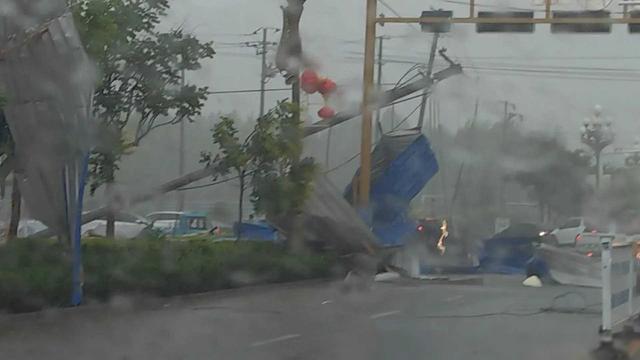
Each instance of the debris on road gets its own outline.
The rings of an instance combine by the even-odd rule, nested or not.
[[[379,282],[387,282],[395,280],[400,278],[400,274],[396,272],[384,272],[386,273],[382,273],[375,275],[374,280],[374,281]]]
[[[534,275],[525,279],[522,284],[526,287],[535,287],[537,288],[542,287],[542,283],[539,277]]]

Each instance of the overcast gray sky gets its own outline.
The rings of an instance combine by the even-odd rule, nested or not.
[[[502,116],[504,99],[513,102],[525,117],[524,127],[563,132],[572,147],[579,147],[578,128],[597,102],[614,121],[618,137],[616,146],[630,146],[640,129],[635,118],[640,104],[633,97],[639,90],[640,53],[634,45],[640,35],[629,35],[625,26],[616,26],[610,35],[551,35],[548,26],[538,26],[535,34],[476,34],[473,25],[459,25],[443,38],[441,45],[448,48],[448,54],[465,66],[476,68],[519,69],[515,72],[467,69],[465,75],[447,80],[438,86],[437,93],[441,106],[441,122],[453,131],[471,117],[476,97],[481,101],[481,119],[496,121]],[[166,26],[183,26],[205,40],[214,40],[218,55],[197,74],[190,74],[189,80],[208,85],[214,90],[258,89],[259,85],[260,59],[253,49],[232,44],[260,39],[256,36],[242,36],[262,26],[281,27],[280,0],[175,0]],[[305,50],[321,67],[322,74],[335,79],[351,101],[358,101],[361,96],[362,61],[365,0],[308,0],[302,23],[302,33]],[[169,180],[178,175],[176,151],[179,127],[171,127],[155,133],[123,164],[123,185],[133,191],[144,186],[139,176],[147,159],[161,157],[167,161],[147,166],[155,183]],[[388,61],[384,66],[384,82],[393,83],[413,65],[405,62],[425,61],[432,36],[418,31],[416,26],[390,24],[379,29],[379,34],[394,37],[384,45]],[[359,152],[359,122],[356,118],[333,131],[328,168],[341,167],[329,174],[339,187],[344,186],[359,164],[353,156]],[[237,111],[243,120],[258,114],[259,96],[254,94],[212,95],[204,114]],[[198,169],[199,151],[209,148],[211,123],[203,121],[188,125],[187,171]],[[456,16],[466,16],[467,7],[442,1],[385,0],[391,7],[404,16],[416,16],[430,7],[454,10]],[[327,132],[306,141],[307,152],[324,165]],[[566,67],[574,67],[573,73],[582,71],[578,77],[609,77],[634,76],[634,81],[612,81],[556,78],[565,76]],[[208,189],[220,198],[235,199],[235,184],[230,184]],[[318,95],[308,98],[312,105],[307,114],[307,121],[317,121],[315,113],[322,100]],[[418,99],[399,105],[396,112],[402,119],[418,105]],[[272,105],[287,95],[287,91],[268,94],[267,103]],[[527,1],[511,2],[507,6],[542,9]],[[585,4],[580,0],[567,1],[565,8],[577,9]],[[284,88],[283,80],[276,78],[267,85],[272,88]],[[202,194],[197,191],[187,193],[190,201],[202,198]],[[394,15],[380,4],[379,12],[389,16]],[[594,68],[625,69],[605,73]],[[477,0],[480,5],[493,4],[488,0]],[[610,6],[611,10],[619,11],[615,0]],[[590,4],[594,8],[603,4],[594,1]],[[277,41],[280,37],[272,35],[270,40]],[[410,120],[415,124],[417,113]],[[478,6],[485,10],[495,8]]]
[[[499,113],[503,110],[499,102],[505,99],[515,103],[526,118],[527,125],[536,128],[557,126],[569,135],[575,132],[595,103],[599,103],[614,120],[619,131],[620,146],[630,142],[639,129],[634,117],[639,105],[630,98],[638,90],[639,82],[572,79],[553,79],[554,74],[479,70],[469,69],[465,75],[442,83],[437,90],[442,108],[442,122],[454,128],[462,124],[472,111],[476,96],[481,100],[483,113]],[[461,62],[463,66],[502,68],[522,67],[527,65],[549,67],[586,67],[585,73],[593,73],[592,68],[606,68],[625,69],[638,75],[640,54],[633,44],[639,35],[629,35],[625,26],[616,26],[610,35],[570,35],[550,34],[548,26],[538,26],[536,33],[516,35],[476,34],[473,25],[457,25],[440,43],[448,49],[449,55]],[[259,38],[231,35],[248,33],[261,26],[281,27],[280,5],[284,0],[175,0],[171,17],[171,25],[182,25],[202,38],[216,41],[218,55],[197,77],[197,81],[207,83],[215,90],[254,89],[258,87],[260,64],[253,48],[236,47],[226,44],[254,40]],[[321,65],[322,73],[333,78],[347,91],[351,99],[359,99],[362,68],[360,57],[364,32],[364,0],[308,0],[302,23],[302,33],[305,51]],[[420,61],[426,57],[430,35],[418,32],[417,27],[401,24],[391,24],[379,29],[379,33],[396,37],[386,42],[385,52],[392,60]],[[208,110],[215,112],[237,110],[248,115],[255,114],[258,108],[258,94],[214,95],[209,102]],[[466,6],[443,1],[385,0],[388,4],[403,16],[415,16],[429,7],[450,9],[458,16],[466,16]],[[412,65],[401,63],[387,63],[384,67],[384,82],[394,82]],[[542,10],[532,1],[491,2],[487,0],[479,2],[481,10],[493,9],[490,4]],[[580,9],[586,5],[595,8],[603,6],[601,1],[570,0],[559,3],[566,9]],[[287,93],[271,93],[267,101],[273,102]],[[276,88],[284,86],[281,79],[275,79],[268,86]],[[378,12],[393,16],[389,9],[379,4]],[[406,113],[415,107],[416,102],[408,102],[404,108]],[[608,8],[613,11],[620,11],[616,0]],[[311,96],[310,103],[320,103],[321,99]],[[309,117],[315,119],[315,110],[311,106]],[[562,76],[563,69],[558,68],[558,77]]]

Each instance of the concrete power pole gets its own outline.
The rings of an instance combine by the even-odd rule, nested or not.
[[[264,116],[265,110],[265,92],[267,72],[267,63],[266,59],[267,51],[267,28],[262,28],[262,45],[261,49],[262,63],[261,77],[260,84],[260,110],[259,115],[260,117]]]
[[[184,120],[180,122],[179,156],[179,175],[183,176],[185,173],[186,153],[185,124]],[[185,203],[185,198],[186,192],[182,191],[177,191],[177,211],[184,211]],[[181,73],[181,85],[183,89],[186,83],[185,76],[185,70],[183,69]]]
[[[268,61],[267,63],[268,45],[277,45],[277,43],[268,41],[268,31],[271,30],[275,32],[281,31],[280,29],[269,27],[261,27],[253,32],[252,34],[262,33],[262,39],[259,41],[248,42],[244,44],[249,47],[254,47],[256,50],[256,54],[261,56],[261,64],[260,87],[260,99],[259,116],[262,117],[265,113],[265,104],[266,86],[268,78],[271,76]]]

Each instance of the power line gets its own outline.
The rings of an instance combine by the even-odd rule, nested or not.
[[[543,74],[520,73],[514,72],[505,72],[486,70],[476,70],[475,72],[480,75],[499,76],[503,77],[508,76],[530,77],[535,78],[539,80],[581,80],[602,81],[606,81],[611,82],[615,81],[628,82],[640,82],[640,79],[633,79],[619,78],[586,76],[554,75],[552,76],[548,74],[547,75]]]
[[[206,93],[209,95],[224,94],[248,93],[251,93],[260,92],[263,90],[260,89],[248,89],[244,90],[234,90],[214,91]],[[264,91],[267,92],[280,92],[289,91],[292,89],[288,88],[275,88],[271,89],[265,89]]]
[[[421,108],[422,104],[421,103],[413,110],[402,120],[395,126],[393,127],[392,131],[396,130],[397,129],[409,119],[417,110]],[[420,94],[420,97],[424,96],[422,95],[424,94]]]
[[[324,172],[326,174],[333,172],[345,166],[350,163],[354,160],[358,158],[360,155],[360,153],[358,153],[356,154],[347,160],[336,166]]]
[[[377,0],[377,1],[390,11],[393,14],[398,17],[402,17],[403,16],[392,7],[384,0]],[[420,28],[416,27],[418,26],[414,24],[406,24],[408,25],[414,29],[418,31],[420,31]]]
[[[400,100],[399,100],[388,105],[386,107],[392,106],[409,101],[415,99],[420,98],[424,95],[423,94],[419,94]]]

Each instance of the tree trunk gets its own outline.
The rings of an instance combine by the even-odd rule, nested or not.
[[[239,193],[238,216],[238,221],[237,236],[236,241],[237,241],[241,240],[242,236],[241,232],[242,228],[243,218],[243,202],[245,187],[245,172],[243,171],[239,171],[240,190]]]
[[[11,206],[11,213],[10,224],[7,236],[8,240],[16,240],[17,236],[21,214],[21,200],[22,200],[18,177],[14,173],[12,183]]]
[[[110,182],[106,184],[106,191],[108,203],[108,209],[106,217],[106,235],[105,233],[107,239],[115,239],[115,218],[113,202],[113,183]]]
[[[289,250],[292,254],[298,255],[302,255],[306,253],[306,247],[304,241],[303,231],[302,216],[299,214],[290,215],[292,219],[290,231],[287,235],[287,239]]]

